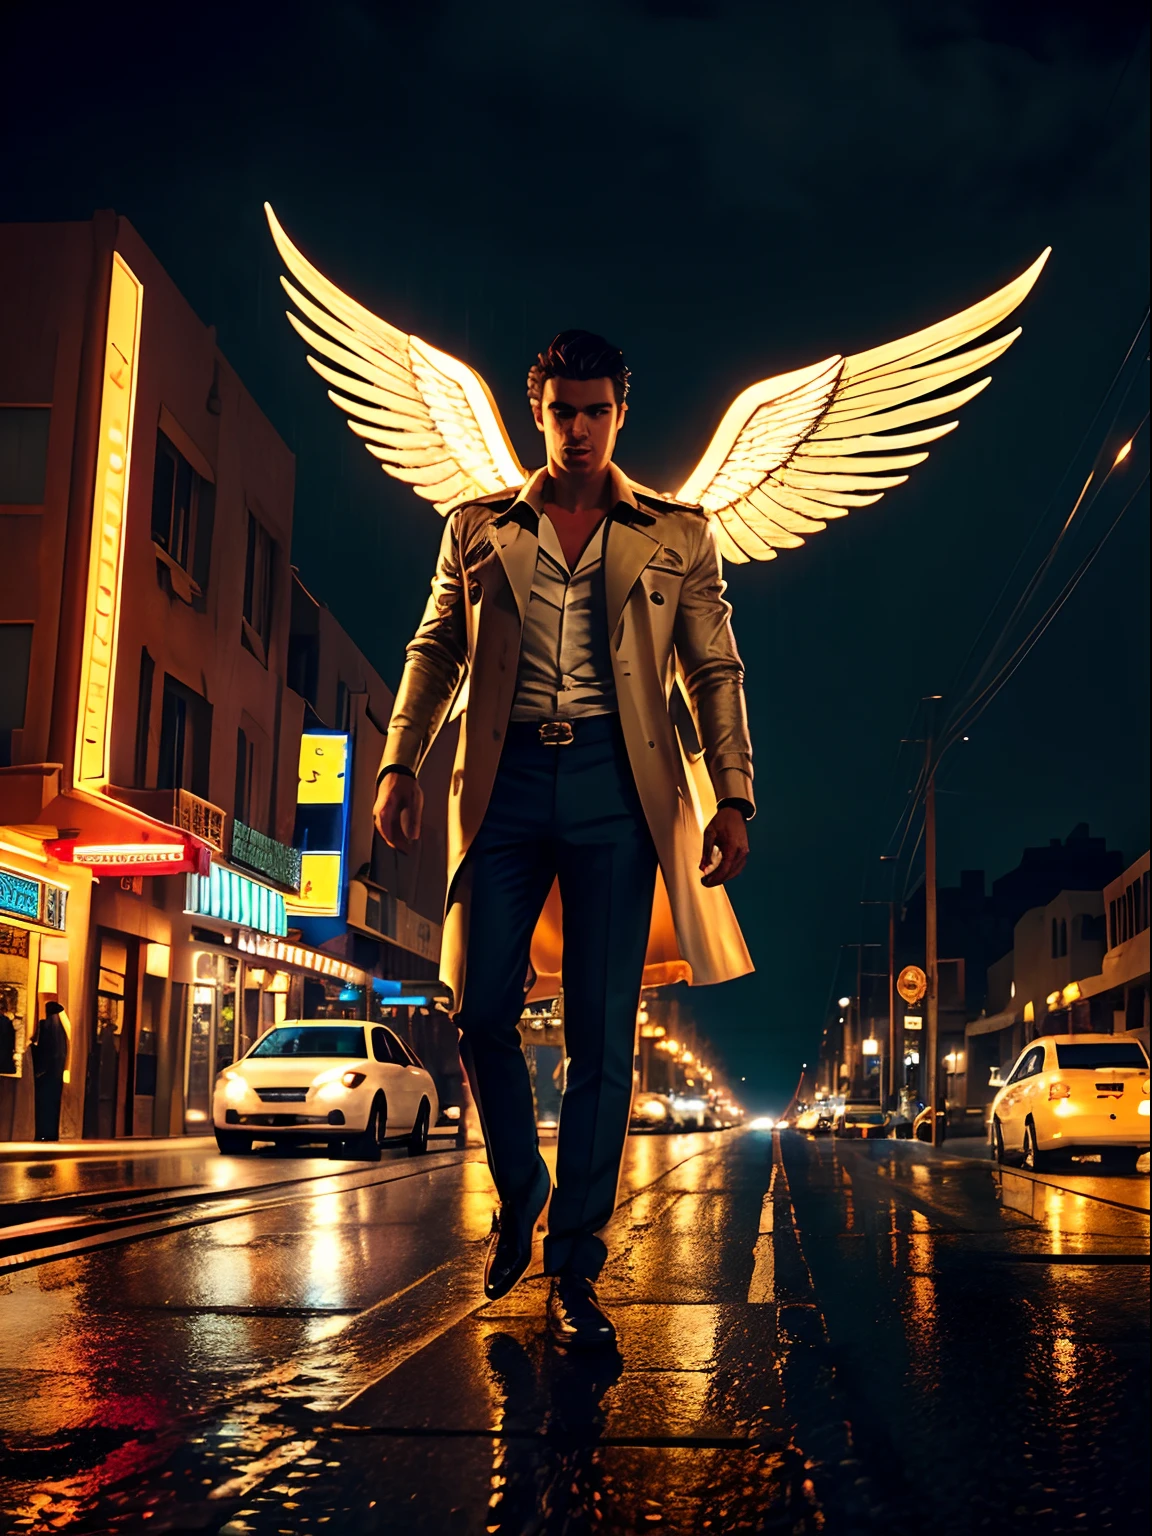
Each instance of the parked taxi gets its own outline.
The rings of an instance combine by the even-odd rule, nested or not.
[[[998,1161],[1018,1161],[1030,1169],[1042,1169],[1060,1156],[1099,1154],[1103,1165],[1111,1171],[1133,1170],[1139,1157],[1149,1150],[1149,1062],[1140,1041],[1107,1035],[1080,1034],[1041,1037],[1026,1046],[992,1103],[990,1123],[991,1150]]]

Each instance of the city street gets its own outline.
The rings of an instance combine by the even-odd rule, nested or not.
[[[120,1193],[95,1158],[59,1164],[40,1205],[22,1204],[3,1246],[4,1527],[16,1530],[444,1533],[818,1531],[1094,1531],[1134,1527],[1146,1513],[1148,1180],[996,1174],[990,1164],[905,1142],[847,1143],[751,1131],[631,1138],[601,1294],[620,1326],[620,1355],[568,1358],[543,1344],[540,1266],[502,1304],[484,1304],[479,1279],[493,1196],[481,1152],[446,1147],[418,1161],[390,1151],[377,1167],[309,1157],[220,1159],[203,1148],[114,1163]],[[57,1201],[68,1200],[68,1256],[49,1256],[59,1236]],[[16,1162],[3,1169],[8,1201],[32,1168]]]

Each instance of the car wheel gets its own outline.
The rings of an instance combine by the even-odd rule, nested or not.
[[[386,1107],[382,1097],[378,1096],[372,1105],[367,1126],[363,1132],[345,1141],[346,1155],[353,1160],[379,1161],[386,1132]]]
[[[1038,1141],[1033,1123],[1029,1120],[1026,1124],[1025,1128],[1023,1158],[1023,1166],[1028,1170],[1037,1172],[1043,1171],[1051,1166],[1053,1154],[1041,1152],[1038,1146]]]
[[[253,1135],[216,1129],[215,1136],[220,1153],[227,1155],[243,1155],[251,1152],[253,1145]]]
[[[1112,1148],[1103,1150],[1101,1158],[1102,1171],[1106,1173],[1128,1173],[1136,1171],[1138,1161],[1144,1149],[1138,1148]]]
[[[430,1106],[426,1098],[421,1103],[415,1123],[407,1143],[407,1148],[409,1156],[419,1156],[427,1153],[430,1121]]]

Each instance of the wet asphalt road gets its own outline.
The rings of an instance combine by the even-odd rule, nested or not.
[[[1146,1180],[1108,1181],[1117,1203],[1085,1198],[1086,1177],[1045,1182],[1008,1174],[1001,1190],[991,1167],[907,1143],[851,1143],[736,1132],[632,1139],[601,1294],[620,1327],[619,1354],[571,1360],[542,1343],[543,1282],[531,1277],[501,1304],[484,1304],[479,1278],[493,1195],[479,1151],[441,1150],[419,1161],[390,1152],[377,1167],[280,1158],[204,1160],[183,1171],[189,1184],[218,1193],[140,1223],[109,1246],[0,1274],[0,1420],[6,1446],[0,1526],[17,1530],[456,1533],[717,1532],[1060,1532],[1140,1529],[1147,1517],[1148,1221]]]

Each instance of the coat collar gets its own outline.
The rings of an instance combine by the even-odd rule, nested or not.
[[[654,522],[638,503],[631,482],[614,463],[609,469],[613,501],[606,532],[604,560],[608,633],[614,632],[631,588],[661,545],[638,525]],[[511,506],[493,520],[494,544],[515,597],[521,624],[527,611],[538,552],[538,527],[547,481],[546,466],[530,475]]]

